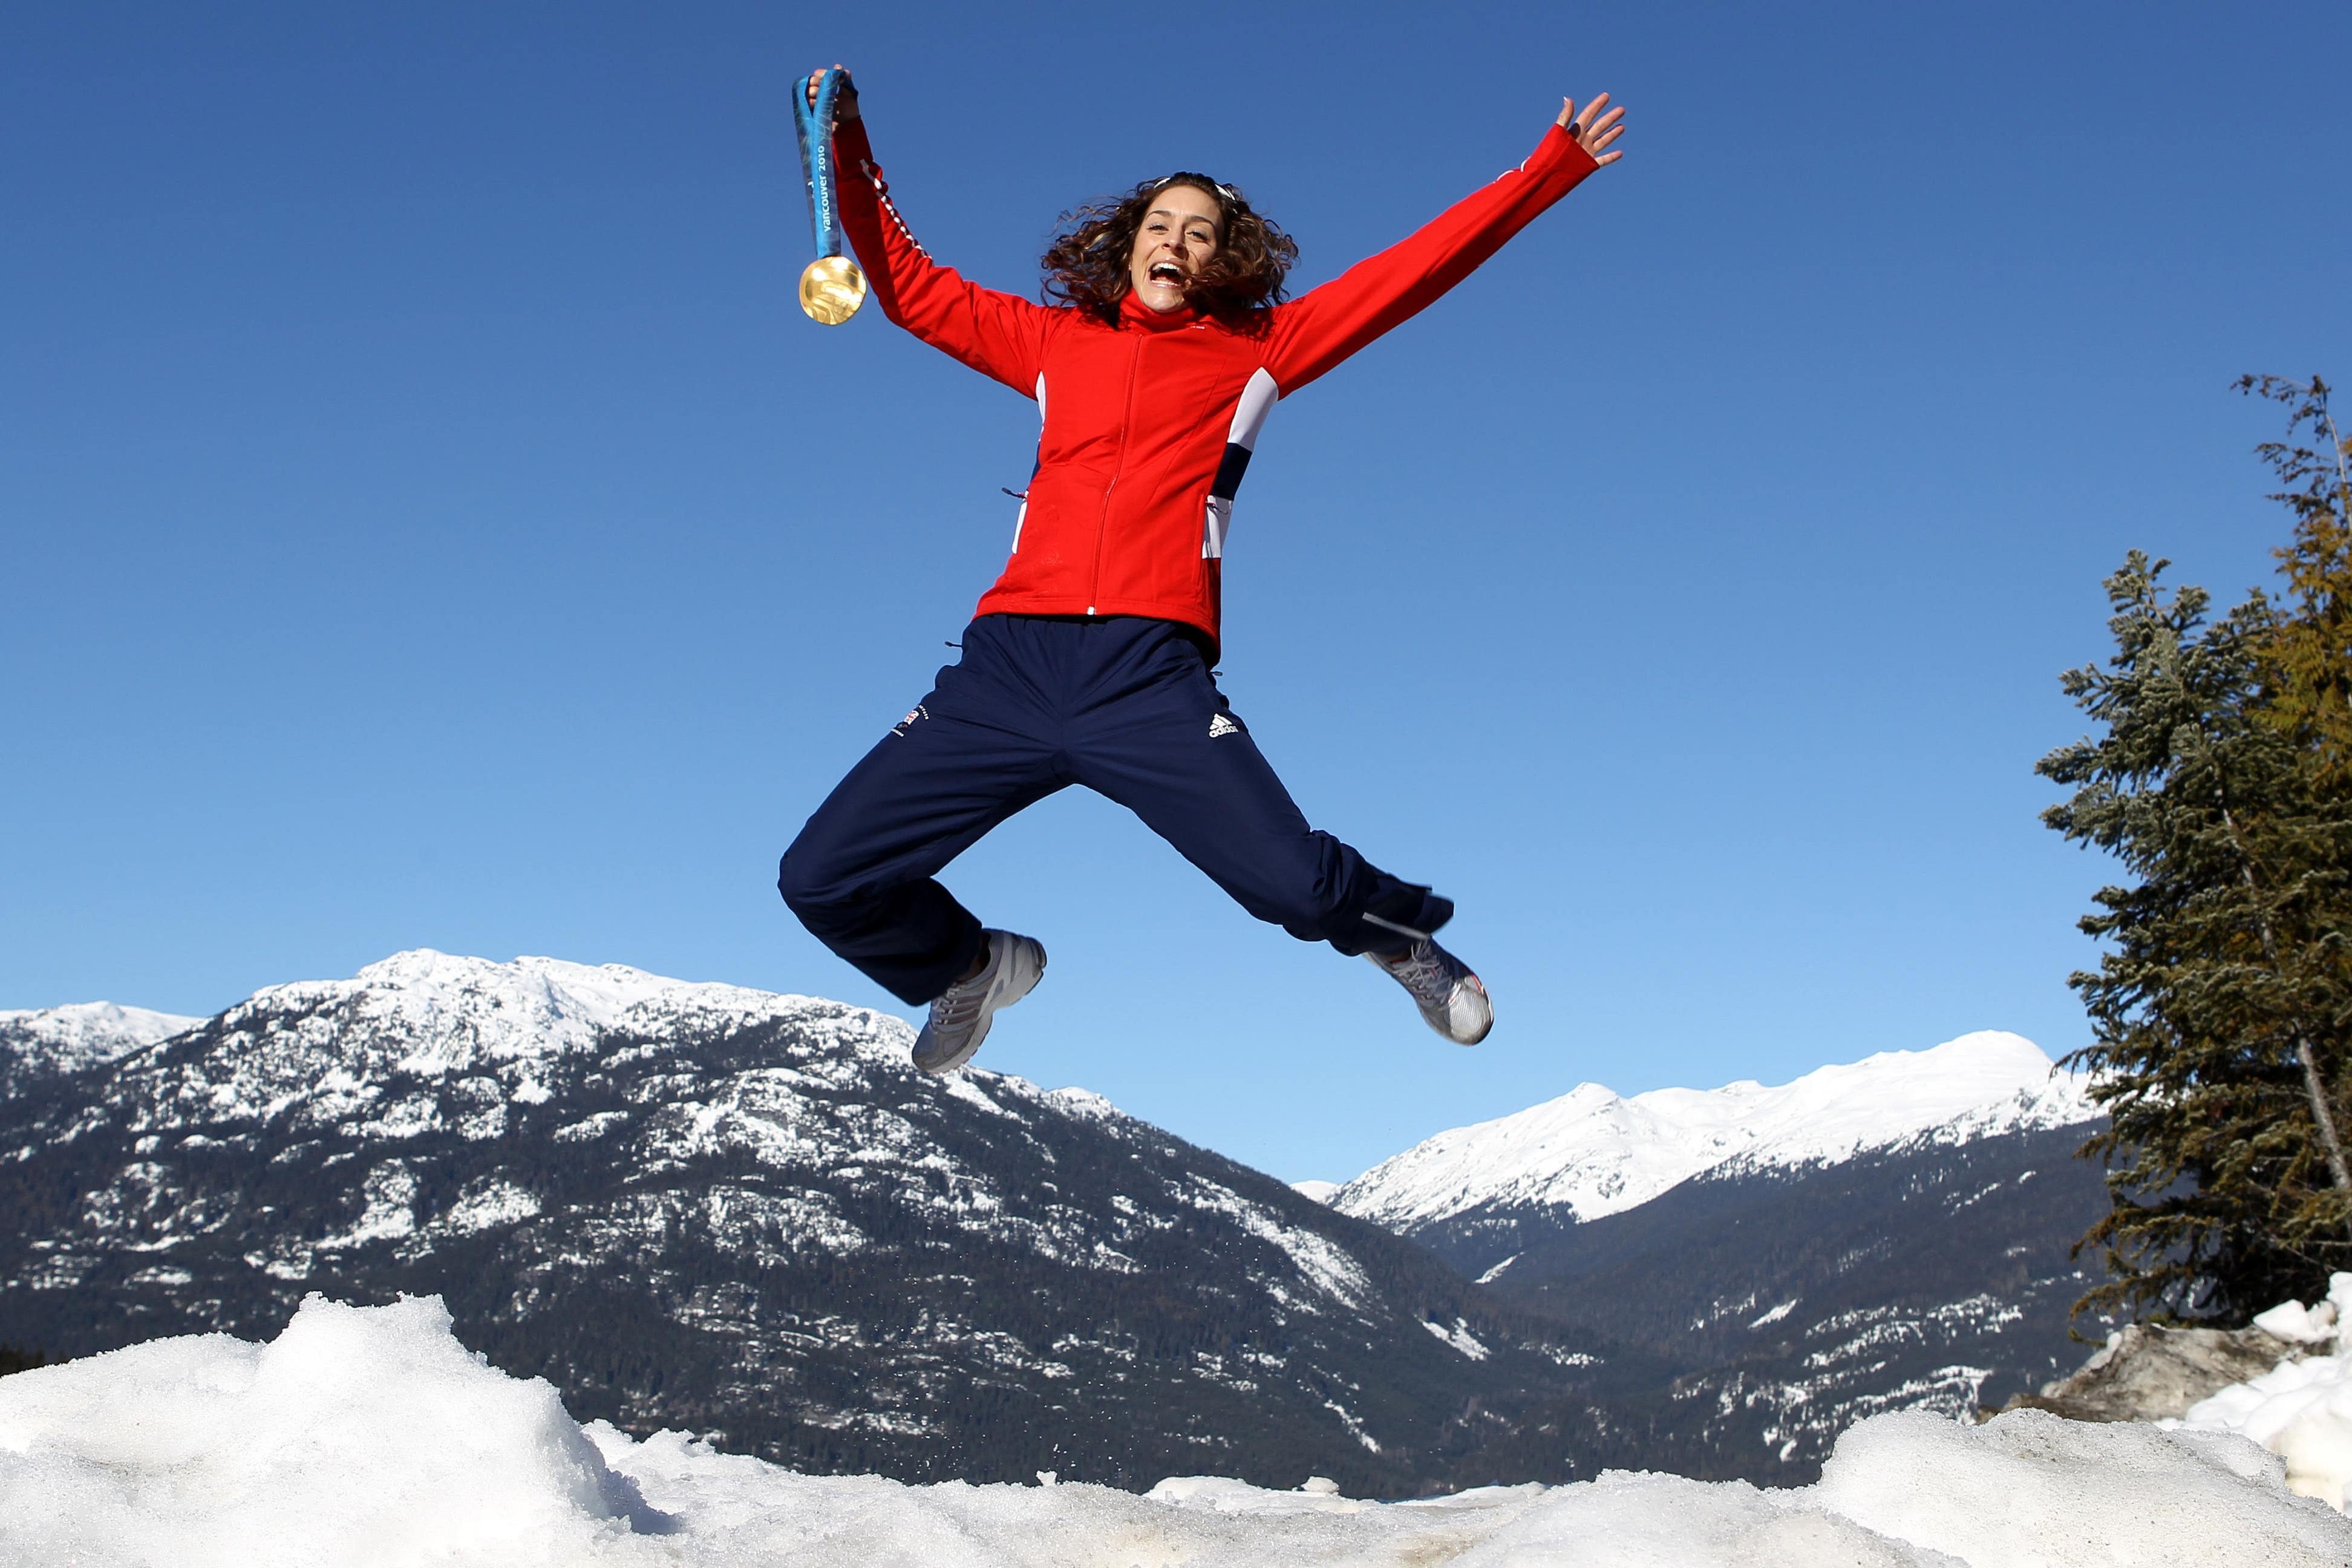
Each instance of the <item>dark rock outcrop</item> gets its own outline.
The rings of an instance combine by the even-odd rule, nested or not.
[[[2151,1421],[2183,1416],[2190,1407],[2223,1389],[2269,1372],[2282,1360],[2300,1356],[2305,1350],[2255,1327],[2233,1331],[2133,1324],[2119,1331],[2074,1375],[2044,1384],[2039,1393],[2013,1394],[2000,1409],[2037,1408],[2072,1419],[2091,1422]]]

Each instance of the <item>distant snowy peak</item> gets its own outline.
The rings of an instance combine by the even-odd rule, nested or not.
[[[2059,1072],[2038,1046],[2012,1033],[1972,1033],[1927,1050],[1885,1052],[1852,1064],[1825,1067],[1777,1088],[1745,1080],[1713,1090],[1660,1089],[1627,1098],[1589,1082],[1559,1099],[1502,1119],[1440,1133],[1347,1184],[1332,1201],[1334,1207],[1402,1232],[1485,1205],[1557,1208],[1584,1221],[1638,1206],[1693,1176],[1720,1167],[1761,1169],[1833,1162],[1918,1139],[1955,1144],[2007,1132],[2076,1124],[2099,1116],[2080,1078]]]
[[[588,1062],[614,1051],[723,1054],[729,1038],[774,1027],[818,1032],[832,1043],[829,1060],[850,1078],[906,1063],[909,1027],[898,1018],[823,1000],[725,984],[677,981],[616,964],[595,966],[530,956],[502,963],[419,949],[371,964],[349,980],[299,982],[265,988],[198,1027],[173,1048],[188,1059],[154,1067],[175,1082],[176,1114],[204,1118],[293,1115],[300,1123],[394,1137],[415,1136],[454,1116],[486,1137],[505,1125],[499,1104],[540,1105]],[[438,1103],[436,1083],[476,1107],[474,1112]]]
[[[36,1010],[0,1010],[0,1095],[30,1078],[71,1072],[104,1063],[194,1027],[204,1020],[100,1001]]]
[[[298,1016],[323,1018],[343,1033],[360,1026],[380,1038],[412,1040],[415,1051],[399,1064],[408,1071],[424,1072],[544,1059],[592,1047],[604,1034],[623,1030],[651,1032],[692,1015],[768,1017],[835,1005],[727,984],[674,980],[619,964],[588,965],[529,955],[506,963],[417,948],[370,964],[351,980],[299,982],[266,988],[222,1016],[221,1024],[233,1031],[256,1019]]]
[[[203,1021],[199,1018],[168,1014],[101,1001],[36,1010],[0,1010],[0,1035],[14,1043],[38,1041],[62,1052],[75,1053],[92,1062],[105,1060],[177,1034]]]
[[[756,1010],[778,999],[776,994],[723,984],[680,981],[615,963],[591,965],[528,955],[506,963],[415,948],[362,968],[351,980],[298,982],[257,992],[248,1005],[291,1008],[339,998],[362,999],[391,1014],[437,1028],[462,1026],[533,1033],[589,1034],[610,1028],[634,1010],[649,1006]]]
[[[505,963],[415,949],[367,966],[349,980],[297,982],[265,988],[209,1020],[91,1004],[33,1013],[0,1013],[0,1099],[57,1077],[58,1041],[80,1042],[71,1066],[115,1059],[136,1047],[186,1034],[169,1056],[125,1065],[144,1081],[121,1092],[165,1096],[159,1117],[205,1123],[247,1119],[397,1143],[453,1124],[469,1140],[501,1135],[511,1106],[540,1106],[587,1072],[656,1057],[674,1058],[687,1077],[725,1077],[732,1039],[813,1041],[787,1070],[780,1061],[759,1062],[803,1087],[864,1098],[888,1080],[910,1079],[991,1115],[1022,1117],[1013,1101],[1129,1137],[1144,1126],[1094,1091],[1072,1086],[1050,1090],[981,1068],[942,1079],[919,1079],[910,1060],[914,1029],[898,1016],[824,999],[722,984],[678,981],[619,964],[590,965],[528,955]],[[579,1136],[601,1135],[618,1114],[591,1117]],[[717,1108],[697,1124],[698,1137],[728,1116]]]

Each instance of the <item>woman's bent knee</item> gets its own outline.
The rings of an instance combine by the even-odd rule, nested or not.
[[[827,919],[858,901],[851,889],[824,864],[821,857],[805,852],[797,843],[780,858],[778,888],[782,900],[803,925],[815,931],[831,921]]]

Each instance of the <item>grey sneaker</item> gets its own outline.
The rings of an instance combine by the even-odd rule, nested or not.
[[[1397,981],[1412,994],[1424,1021],[1435,1031],[1459,1045],[1473,1046],[1484,1039],[1493,1026],[1491,1002],[1481,980],[1460,959],[1424,936],[1405,954],[1392,958],[1369,952],[1364,955]]]
[[[993,1012],[1020,1001],[1041,979],[1047,960],[1042,945],[1032,938],[992,929],[985,931],[988,960],[979,974],[952,985],[933,1003],[913,1048],[913,1064],[924,1074],[940,1075],[961,1067],[975,1054],[986,1037]]]

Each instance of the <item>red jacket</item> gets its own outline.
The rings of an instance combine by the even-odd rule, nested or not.
[[[930,259],[892,205],[860,120],[835,128],[841,219],[885,315],[928,342],[1039,402],[1044,432],[1006,567],[975,613],[1149,616],[1185,623],[1218,637],[1222,559],[1234,496],[1271,406],[1436,300],[1598,166],[1575,140],[1555,126],[1524,163],[1460,201],[1412,236],[1297,299],[1273,307],[1263,331],[1241,331],[1192,310],[1159,315],[1127,294],[1116,327],[1078,310],[1044,306],[974,285]]]

